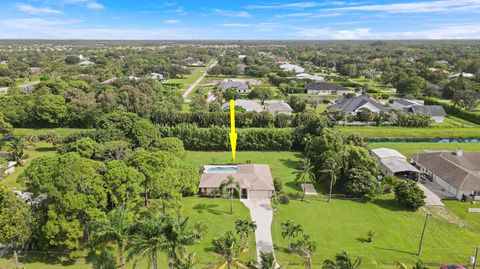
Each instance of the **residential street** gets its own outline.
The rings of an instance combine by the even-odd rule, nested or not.
[[[207,74],[208,70],[213,67],[219,62],[217,61],[215,61],[215,62],[211,64],[199,78],[192,84],[188,87],[182,95],[183,98],[185,102],[189,102],[192,100],[187,99],[189,94],[193,91],[196,87],[203,79]]]

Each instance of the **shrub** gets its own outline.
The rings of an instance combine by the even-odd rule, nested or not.
[[[429,116],[410,113],[405,113],[399,112],[401,113],[397,113],[397,118],[395,122],[396,125],[406,127],[427,127],[431,125],[433,121],[432,120]]]
[[[390,193],[394,190],[396,185],[400,183],[400,180],[396,177],[392,175],[388,176],[383,177],[381,183],[383,190],[384,193]]]
[[[274,184],[275,191],[279,192],[282,191],[283,187],[283,181],[280,179],[276,178],[275,177],[273,182]]]
[[[289,204],[289,202],[290,198],[288,194],[284,192],[278,192],[275,197],[275,198],[279,204],[281,204],[285,205]]]
[[[425,205],[425,201],[424,200],[426,197],[423,191],[419,188],[415,182],[411,181],[404,180],[399,182],[394,188],[395,192],[395,199],[402,205],[410,209],[415,210]]]

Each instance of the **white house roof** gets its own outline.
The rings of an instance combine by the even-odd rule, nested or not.
[[[386,166],[388,169],[394,173],[401,172],[413,172],[420,173],[420,171],[415,167],[409,163],[404,160],[399,159],[395,158],[389,158],[381,160],[382,164]]]
[[[79,63],[79,65],[84,66],[94,65],[95,63],[91,61],[86,60],[88,61],[83,61]]]
[[[230,173],[204,173],[202,174],[199,186],[201,188],[218,188],[221,184],[225,182],[228,176],[233,176],[239,184],[241,188],[245,188],[251,190],[266,190],[271,191],[275,190],[273,183],[273,179],[270,170],[270,166],[263,164],[237,164],[237,170]]]
[[[269,101],[265,101],[266,110],[269,112],[273,113],[278,112],[292,112],[293,110],[288,103],[287,103],[283,101],[271,100]]]
[[[302,67],[297,65],[291,64],[283,64],[279,66],[282,69],[287,72],[292,72],[292,71],[296,73],[304,73],[305,71],[306,70]]]
[[[261,112],[264,110],[262,106],[259,101],[255,100],[235,100],[234,102],[235,106],[236,106],[240,107],[244,109],[248,112],[254,111],[257,112]],[[221,107],[225,110],[229,108],[229,103],[227,102]]]
[[[454,78],[462,76],[462,77],[469,78],[473,78],[475,75],[471,73],[467,73],[464,72],[460,73],[455,73],[449,76],[449,78]]]
[[[393,158],[407,159],[406,158],[406,157],[396,150],[395,149],[385,148],[375,148],[377,149],[373,149],[370,151],[380,159]]]

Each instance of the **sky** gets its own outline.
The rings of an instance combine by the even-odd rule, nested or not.
[[[480,0],[394,0],[380,1],[376,0],[354,1],[343,0],[319,1],[273,0],[247,1],[212,0],[208,1],[109,0],[0,0],[0,39],[87,39],[164,40],[336,40],[395,39],[480,39]]]

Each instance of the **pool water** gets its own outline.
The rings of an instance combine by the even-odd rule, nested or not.
[[[237,171],[237,167],[231,166],[218,166],[214,167],[208,168],[208,172],[235,172]]]

